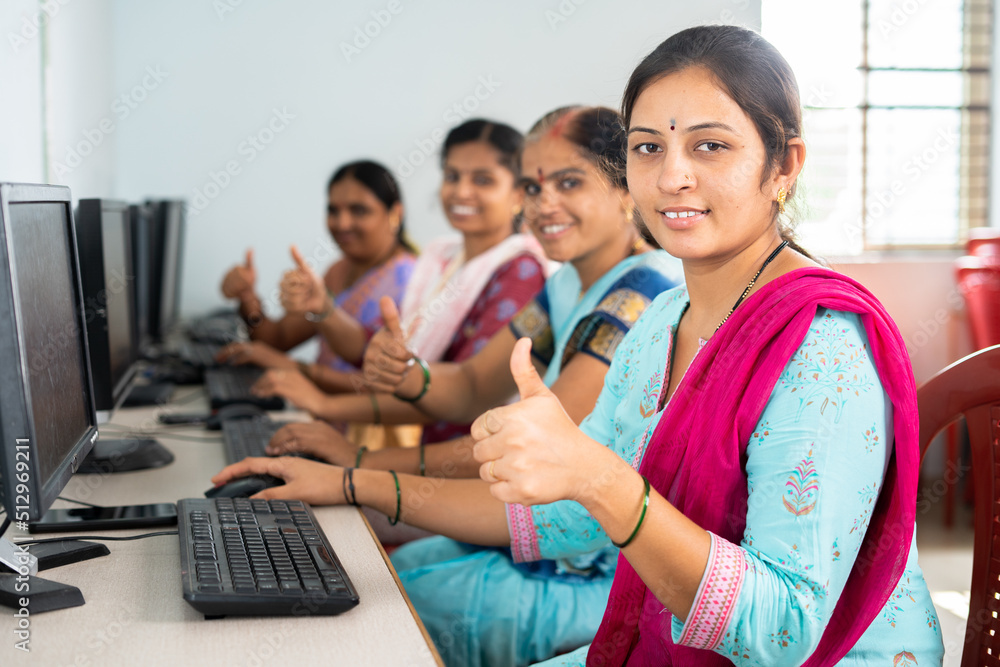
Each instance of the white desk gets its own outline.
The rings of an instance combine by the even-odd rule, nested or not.
[[[433,665],[441,663],[363,516],[353,507],[320,507],[313,510],[358,592],[361,604],[342,615],[321,617],[231,617],[207,621],[182,599],[177,536],[162,536],[127,542],[107,542],[111,555],[38,573],[41,577],[80,587],[87,604],[30,617],[30,653],[15,649],[13,610],[0,610],[0,663],[62,666],[115,665],[359,665]],[[219,434],[196,428],[160,427],[152,409],[119,410],[112,423],[156,429],[156,436],[176,457],[174,463],[160,469],[110,475],[76,475],[61,495],[102,505],[146,504],[201,496],[211,485],[209,478],[225,464]],[[197,411],[206,409],[201,390],[181,387],[168,411]],[[127,535],[161,530],[153,528],[133,531],[102,531],[106,534]],[[12,528],[7,535],[15,540],[27,537]]]

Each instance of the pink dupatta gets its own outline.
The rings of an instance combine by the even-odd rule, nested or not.
[[[747,502],[746,445],[781,373],[803,340],[818,307],[859,314],[868,337],[870,355],[893,407],[895,443],[883,485],[855,564],[819,644],[805,666],[835,665],[855,644],[879,612],[904,572],[914,528],[917,479],[919,466],[918,419],[915,384],[905,344],[894,322],[874,296],[854,280],[826,269],[808,268],[793,271],[772,281],[743,303],[693,360],[655,430],[639,469],[656,489],[697,525],[739,545],[745,528]],[[708,651],[674,645],[669,635],[670,612],[654,613],[663,608],[624,557],[620,556],[608,606],[588,656],[588,665],[730,665],[725,657]]]
[[[400,309],[403,329],[407,336],[407,345],[414,354],[429,362],[440,361],[483,290],[500,267],[521,254],[532,254],[545,270],[548,261],[537,239],[529,233],[514,233],[493,247],[470,260],[465,261],[463,237],[449,237],[433,241],[424,248],[405,292]]]

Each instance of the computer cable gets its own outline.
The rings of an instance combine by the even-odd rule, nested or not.
[[[177,536],[179,531],[163,531],[148,533],[132,536],[107,536],[79,535],[55,538],[50,538],[26,540],[19,540],[14,543],[19,546],[24,545],[39,544],[69,541],[89,540],[100,541],[128,541],[160,536]]]
[[[69,498],[62,496],[57,496],[57,499],[72,503],[78,504],[83,506],[101,509],[103,509],[102,506],[74,499]]]

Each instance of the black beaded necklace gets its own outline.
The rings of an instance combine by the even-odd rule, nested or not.
[[[716,332],[725,323],[735,310],[747,296],[755,284],[757,280],[763,271],[777,256],[788,244],[788,240],[784,240],[764,261],[747,286],[730,310],[717,327]]]

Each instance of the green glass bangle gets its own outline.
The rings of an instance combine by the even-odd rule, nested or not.
[[[421,390],[417,396],[411,398],[398,395],[394,393],[393,395],[401,400],[412,403],[419,401],[428,391],[431,383],[431,378],[429,366],[424,360],[418,357],[414,357],[413,360],[422,368],[424,382]]]
[[[375,393],[371,393],[369,394],[372,406],[373,414],[373,424],[377,425],[381,425],[381,413],[377,398]]]
[[[644,487],[644,497],[642,510],[638,521],[634,529],[628,538],[624,542],[618,543],[612,540],[612,544],[619,549],[624,549],[633,541],[639,531],[645,517],[649,503],[650,485],[649,481],[643,475]]]
[[[356,456],[355,464],[354,468],[361,468],[361,462],[363,454],[368,450],[367,446],[361,446],[358,450]]]
[[[426,476],[425,453],[424,444],[419,444],[419,476]]]
[[[399,522],[401,511],[401,491],[398,476],[394,470],[389,470],[394,480],[396,493],[396,510],[395,517],[389,520],[389,524],[394,526]]]

